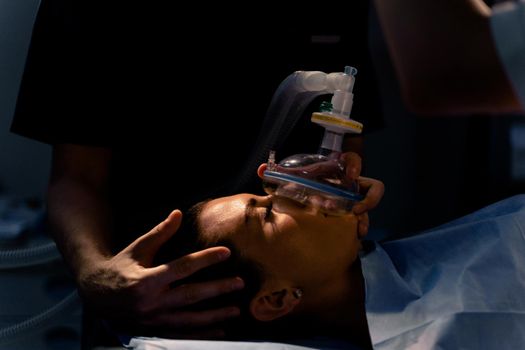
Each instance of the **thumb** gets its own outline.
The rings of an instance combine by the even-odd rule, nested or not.
[[[137,239],[133,244],[132,250],[136,254],[138,258],[153,258],[161,246],[169,240],[179,228],[182,220],[182,212],[179,210],[173,210],[164,221],[160,223],[147,233]]]

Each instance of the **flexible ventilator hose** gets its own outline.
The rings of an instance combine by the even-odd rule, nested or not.
[[[58,303],[38,314],[16,324],[0,329],[0,344],[12,341],[19,337],[25,335],[26,337],[29,332],[34,332],[36,329],[45,324],[54,317],[68,310],[73,311],[80,306],[79,297],[76,290]]]
[[[0,250],[0,270],[10,269],[24,267],[34,266],[59,260],[61,256],[54,242],[50,242],[39,246],[21,249],[7,250]]]
[[[46,323],[54,317],[70,309],[71,311],[80,306],[79,297],[76,290],[75,290],[58,303],[43,311],[16,324],[8,326],[0,330],[0,344],[12,341],[19,337],[29,334]],[[54,242],[51,242],[34,247],[19,249],[0,251],[0,270],[3,270],[35,266],[60,260],[61,256]]]

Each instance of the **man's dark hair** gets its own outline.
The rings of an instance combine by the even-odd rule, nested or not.
[[[241,311],[241,317],[226,323],[225,328],[229,338],[238,338],[259,336],[258,332],[264,327],[252,317],[249,311],[249,303],[260,289],[264,281],[264,274],[262,268],[259,264],[243,255],[229,239],[221,239],[214,242],[208,242],[202,237],[198,223],[198,219],[203,207],[209,202],[204,200],[193,206],[185,213],[180,227],[173,237],[161,250],[157,256],[157,263],[163,263],[206,248],[217,246],[225,246],[230,249],[231,255],[227,260],[206,268],[179,282],[173,283],[172,288],[182,284],[194,283],[238,276],[244,281],[244,288],[240,290],[229,293],[185,307],[189,310],[197,310],[216,309],[227,306],[238,306]]]

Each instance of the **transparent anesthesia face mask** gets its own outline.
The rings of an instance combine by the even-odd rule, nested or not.
[[[344,215],[351,211],[354,204],[363,199],[356,182],[348,180],[346,176],[345,165],[341,160],[318,154],[298,154],[286,158],[277,164],[275,160],[275,154],[271,151],[266,170],[263,175],[263,186],[266,193],[272,195],[292,200],[313,211],[331,215]]]
[[[314,211],[332,215],[343,215],[351,211],[354,204],[364,198],[360,195],[357,183],[347,179],[345,165],[338,157],[341,153],[344,135],[348,133],[359,134],[362,130],[362,124],[350,118],[353,101],[353,88],[357,71],[354,67],[346,66],[343,72],[326,73],[318,71],[297,71],[290,75],[280,84],[273,97],[268,112],[276,121],[276,130],[280,130],[301,116],[303,112],[314,97],[328,94],[332,95],[330,102],[326,101],[320,106],[319,111],[312,114],[311,121],[326,129],[325,130],[318,154],[296,154],[276,163],[274,151],[270,151],[267,167],[263,174],[263,187],[268,194],[294,201]],[[273,133],[268,133],[269,145],[275,145],[276,137]]]

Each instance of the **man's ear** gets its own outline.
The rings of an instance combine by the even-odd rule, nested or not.
[[[250,312],[254,318],[260,321],[271,321],[280,317],[284,316],[292,311],[300,302],[300,297],[297,293],[293,293],[295,288],[288,288],[277,289],[273,288],[264,288],[260,291],[257,294],[250,303]]]
[[[262,180],[264,172],[267,168],[267,163],[263,163],[258,167],[257,174]]]

